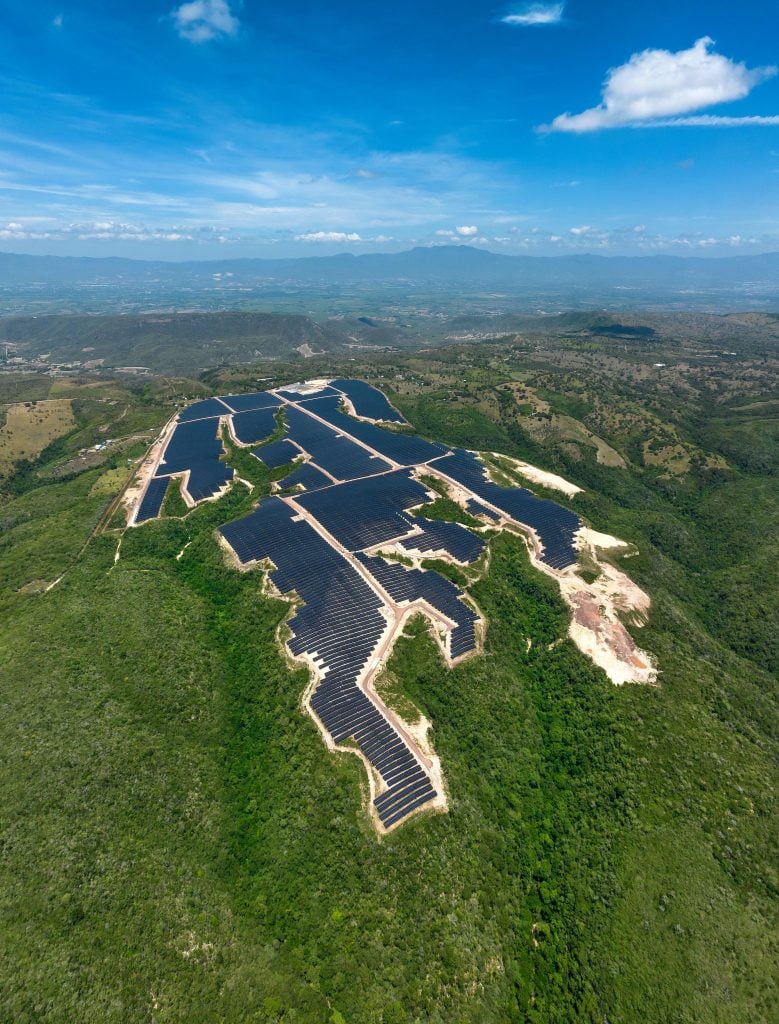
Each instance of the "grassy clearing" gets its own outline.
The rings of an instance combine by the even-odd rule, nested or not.
[[[23,459],[31,459],[38,455],[54,440],[67,434],[75,425],[71,401],[67,399],[53,399],[55,400],[22,402],[8,406],[4,425],[0,431],[0,476],[8,474],[15,464]]]

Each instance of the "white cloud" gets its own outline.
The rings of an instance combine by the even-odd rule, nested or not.
[[[64,21],[64,17],[62,13],[58,13],[53,19],[51,23],[53,27],[58,28],[62,28]]]
[[[233,14],[227,0],[192,0],[182,4],[172,12],[177,31],[181,37],[195,43],[210,41],[221,36],[234,36],[239,28],[239,21]]]
[[[574,116],[569,113],[558,116],[545,130],[579,133],[624,126],[731,123],[777,123],[776,119],[712,118],[689,118],[680,116],[718,104],[745,98],[758,83],[776,74],[776,67],[751,69],[712,51],[713,40],[703,36],[690,49],[676,52],[657,49],[649,49],[633,55],[627,63],[609,71],[604,84],[601,104]]]
[[[477,235],[479,230],[477,226],[473,225],[465,225],[461,226],[457,226],[456,230],[459,235],[465,237],[472,237]]]
[[[307,242],[358,242],[363,240],[359,234],[355,232],[346,233],[339,231],[316,231],[297,235],[295,240]]]
[[[506,24],[516,26],[541,26],[557,24],[563,19],[565,3],[528,3],[503,17],[501,21]]]
[[[590,225],[584,225],[582,226],[575,226],[570,228],[570,233],[575,236],[579,236],[586,235],[592,233],[593,229]]]

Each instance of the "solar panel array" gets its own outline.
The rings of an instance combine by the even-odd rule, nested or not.
[[[340,481],[350,480],[383,472],[392,468],[385,460],[374,456],[349,438],[335,436],[333,430],[295,406],[287,406],[285,410],[285,420],[288,430],[288,437],[309,453],[315,463]],[[332,400],[324,399],[316,403],[317,410],[322,403]]]
[[[178,422],[182,423],[210,417],[225,416],[229,415],[229,409],[221,402],[215,398],[209,399],[197,402],[189,406],[180,413],[178,417]]]
[[[333,396],[339,398],[339,392],[328,386],[323,387],[307,392],[299,392],[286,389],[279,389],[278,394],[294,402],[305,402],[323,397],[329,397]]]
[[[305,462],[296,467],[280,484],[285,490],[300,485],[307,491],[313,491],[322,487],[331,486],[333,482],[324,473],[309,462]]]
[[[279,398],[267,391],[248,394],[221,396],[220,401],[227,405],[232,410],[238,413],[263,408],[277,408],[282,404]]]
[[[234,477],[234,470],[219,460],[223,451],[222,443],[217,433],[219,424],[215,418],[180,423],[176,426],[165,450],[163,458],[154,476],[160,477],[190,471],[186,490],[195,502],[212,497]]]
[[[286,437],[253,449],[253,454],[271,469],[288,465],[305,453],[310,460],[291,466],[281,485],[285,490],[301,486],[293,501],[276,497],[264,499],[253,514],[219,528],[243,563],[270,558],[272,579],[282,593],[294,592],[302,600],[290,620],[290,652],[308,656],[320,669],[321,679],[310,701],[313,709],[336,743],[354,739],[387,787],[375,800],[377,815],[387,828],[437,797],[430,778],[410,740],[404,737],[360,685],[393,623],[388,601],[401,606],[424,601],[447,621],[447,644],[453,660],[475,650],[477,616],[454,583],[434,572],[411,568],[364,552],[389,543],[418,554],[445,553],[462,564],[472,564],[484,551],[484,540],[460,524],[428,519],[409,511],[427,503],[431,496],[410,469],[430,462],[443,476],[469,489],[468,511],[494,520],[500,518],[487,504],[537,531],[543,546],[542,560],[558,569],[576,563],[574,539],[581,522],[575,514],[520,487],[506,489],[490,481],[485,468],[473,454],[355,419],[338,409],[343,395],[347,395],[358,415],[399,423],[405,422],[380,391],[361,381],[340,379],[307,395],[288,390],[229,396],[195,403],[181,413],[160,464],[141,501],[135,520],[140,523],[159,515],[170,475],[188,473],[187,491],[195,501],[215,495],[235,473],[221,461],[220,417],[231,416],[234,434],[242,443],[253,444],[274,432],[276,411],[283,405]],[[335,541],[329,543],[312,524],[319,523]],[[303,508],[310,522],[300,516],[295,506]]]
[[[426,488],[412,477],[409,470],[399,470],[373,478],[356,480],[300,497],[297,501],[310,513],[348,550],[356,551],[391,541],[411,531],[414,518],[404,511],[425,501],[429,498]]]
[[[387,430],[373,424],[357,420],[339,411],[337,398],[325,398],[307,407],[337,429],[359,440],[387,458],[402,466],[414,466],[427,462],[444,454],[449,450],[443,445],[427,441],[416,436]]]
[[[499,520],[499,515],[476,500],[471,498],[467,500],[466,505],[467,511],[476,517],[480,516],[484,516],[494,521]]]
[[[259,442],[273,433],[276,426],[275,419],[276,408],[267,407],[239,413],[232,417],[232,425],[235,436],[242,444],[249,444]]]
[[[361,380],[351,379],[336,379],[330,383],[345,394],[350,401],[357,415],[376,420],[400,423],[407,422],[401,414],[391,406],[385,395],[378,389]]]
[[[360,553],[356,557],[366,567],[373,577],[392,598],[398,604],[423,600],[455,624],[449,634],[451,658],[455,659],[473,651],[476,647],[475,625],[478,620],[476,613],[462,600],[463,593],[455,584],[433,571],[408,568],[397,562],[387,561],[380,557],[373,557]]]
[[[401,540],[398,544],[407,551],[424,554],[432,552],[446,552],[455,560],[463,564],[469,564],[477,560],[484,548],[484,541],[460,524],[446,521],[430,520],[417,515],[412,521],[423,528],[421,534]]]
[[[577,553],[574,541],[575,535],[581,526],[581,521],[574,513],[547,499],[539,499],[527,488],[505,488],[494,483],[489,480],[484,466],[473,453],[460,449],[454,449],[452,454],[436,462],[435,468],[456,482],[461,484],[492,505],[500,509],[516,521],[532,528],[537,532],[543,546],[542,561],[556,569],[563,569],[577,562]]]
[[[300,450],[287,439],[281,439],[252,450],[252,454],[262,461],[269,468],[274,469],[292,462],[295,458],[301,455]]]
[[[142,500],[135,518],[136,523],[141,523],[156,518],[159,513],[163,503],[169,482],[169,478],[155,477],[150,481]]]
[[[242,563],[268,558],[274,563],[271,578],[282,593],[295,592],[302,601],[289,621],[292,636],[287,645],[293,655],[307,654],[319,667],[324,676],[310,703],[336,743],[353,738],[389,788],[375,800],[378,816],[388,828],[423,803],[434,799],[436,794],[426,774],[405,741],[357,683],[388,626],[381,610],[383,602],[357,570],[304,520],[296,520],[294,511],[279,498],[268,498],[250,516],[219,528]]]

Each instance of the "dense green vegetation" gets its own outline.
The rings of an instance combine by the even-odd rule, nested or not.
[[[100,533],[78,554],[112,498],[94,485],[128,456],[54,476],[105,422],[106,403],[79,406],[79,431],[5,483],[0,513],[2,829],[0,869],[0,1019],[17,1022],[259,1022],[537,1024],[724,1024],[771,1021],[776,1003],[775,851],[776,729],[776,540],[771,531],[779,506],[770,437],[776,411],[764,380],[747,395],[722,397],[709,377],[700,396],[635,380],[625,364],[587,372],[496,345],[446,351],[401,364],[407,388],[391,397],[419,429],[441,440],[507,453],[560,472],[587,489],[571,503],[597,527],[631,540],[639,550],[623,566],[653,597],[652,616],[638,638],[662,666],[660,686],[615,688],[565,638],[568,616],[552,581],[532,570],[517,537],[493,538],[489,573],[470,590],[489,622],[484,655],[447,671],[423,623],[411,624],[388,665],[396,687],[431,720],[449,791],[449,813],[423,816],[378,842],[360,805],[367,792],[357,758],[329,755],[299,702],[307,674],[288,669],[274,638],[289,605],[262,597],[259,576],[228,569],[212,532],[217,524],[244,513],[280,477],[229,444],[227,458],[250,483],[178,519]],[[497,388],[517,372],[536,382],[555,412],[579,418],[628,459],[626,470],[599,465],[593,451],[553,432]],[[682,477],[643,462],[640,451],[658,422],[692,449],[727,461],[716,471],[698,459]],[[183,385],[161,383],[127,392],[112,410],[145,424],[165,422]],[[394,380],[397,363],[376,358],[370,372]],[[25,585],[64,574],[45,595]]]

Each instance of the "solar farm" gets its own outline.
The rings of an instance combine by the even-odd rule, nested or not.
[[[477,454],[419,438],[382,392],[362,381],[339,379],[288,385],[277,390],[207,399],[188,406],[170,425],[160,444],[151,475],[134,508],[134,526],[159,517],[171,478],[182,480],[182,496],[189,507],[218,498],[235,481],[235,471],[223,461],[222,430],[270,469],[289,468],[273,494],[260,500],[249,515],[220,526],[219,539],[242,569],[262,568],[278,592],[295,602],[288,623],[287,653],[309,665],[312,681],[303,700],[330,747],[358,752],[366,764],[371,790],[371,816],[379,832],[392,830],[418,811],[447,807],[439,761],[420,736],[378,697],[373,685],[408,617],[419,612],[428,618],[449,666],[478,652],[485,625],[479,611],[461,587],[424,564],[426,559],[444,560],[462,568],[476,565],[484,552],[490,531],[504,527],[522,530],[538,566],[561,576],[577,564],[577,534],[583,524],[573,512],[522,487],[505,487],[493,482]],[[423,508],[439,496],[429,487],[430,478],[476,520],[477,527],[425,517]]]

